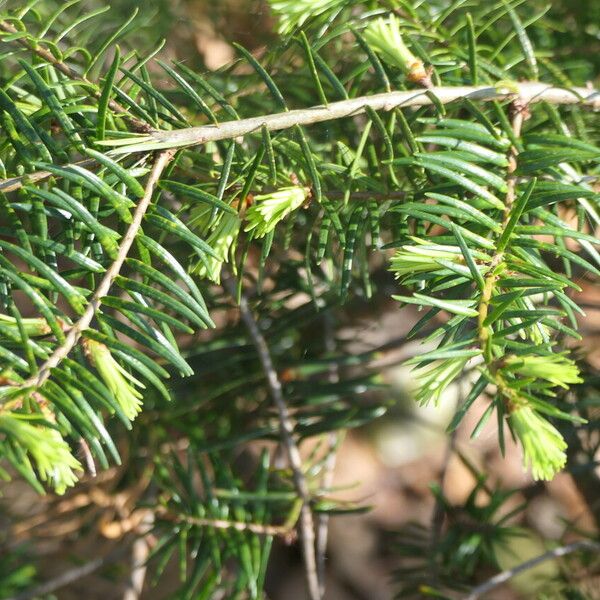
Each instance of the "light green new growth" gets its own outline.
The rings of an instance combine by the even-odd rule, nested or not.
[[[417,381],[418,385],[415,395],[415,399],[422,405],[426,405],[430,403],[437,405],[448,387],[462,372],[468,361],[466,358],[457,358],[459,359],[437,360],[426,366],[419,369],[414,369],[412,373]]]
[[[220,283],[220,275],[223,264],[229,262],[231,253],[235,247],[241,226],[241,221],[238,216],[228,213],[221,215],[212,231],[206,241],[215,252],[216,256],[209,256],[202,259],[194,270],[201,278],[207,278],[218,284]]]
[[[291,213],[301,207],[307,197],[307,190],[299,186],[285,187],[271,193],[254,196],[253,203],[247,211],[246,216],[247,224],[244,231],[251,232],[254,238],[261,238],[274,230],[278,223],[284,219]]]
[[[386,18],[378,18],[370,22],[363,32],[364,39],[370,46],[374,50],[389,64],[399,68],[413,81],[419,81],[425,78],[427,74],[422,61],[415,56],[406,45],[400,32],[401,24],[399,19],[393,14]]]
[[[24,448],[32,458],[41,480],[50,484],[58,494],[63,494],[67,488],[75,485],[78,479],[75,471],[83,471],[80,463],[71,453],[69,446],[62,437],[59,431],[45,422],[38,419],[38,425],[34,418],[24,415],[10,414],[0,414],[0,430],[3,434],[8,435]],[[22,460],[26,460],[25,455]]]
[[[567,458],[566,453],[567,444],[556,428],[529,406],[525,405],[516,409],[510,414],[509,421],[511,428],[523,447],[523,463],[524,469],[531,469],[534,480],[551,480],[555,474],[565,466]]]
[[[516,356],[510,356],[505,359],[506,366],[512,371],[526,378],[543,379],[555,386],[559,386],[567,390],[571,384],[581,383],[583,380],[580,376],[579,369],[573,361],[567,358],[563,353],[559,355],[550,355],[538,356],[534,355]]]
[[[397,249],[392,257],[390,261],[390,271],[394,272],[396,279],[401,279],[417,272],[425,272],[434,271],[443,268],[444,262],[449,262],[459,266],[465,265],[465,261],[460,248],[456,246],[438,245],[433,245],[429,244],[424,240],[417,238],[412,238],[418,245],[407,245]],[[481,252],[474,251],[474,255],[483,263],[489,261],[489,257]],[[482,264],[481,268],[482,270],[486,267]]]
[[[279,17],[279,33],[286,35],[293,32],[296,28],[300,27],[309,19],[320,15],[343,5],[348,0],[269,0],[272,9]]]
[[[144,389],[144,384],[139,381],[121,366],[113,357],[110,351],[104,344],[89,339],[85,341],[85,349],[93,364],[100,374],[103,381],[121,407],[125,416],[132,422],[141,410],[143,396],[134,386]]]

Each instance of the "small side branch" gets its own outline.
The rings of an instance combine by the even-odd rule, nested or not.
[[[595,542],[588,540],[583,540],[551,550],[539,556],[529,560],[511,569],[506,570],[493,577],[482,584],[474,588],[468,595],[464,597],[464,600],[477,600],[495,588],[503,584],[520,573],[530,569],[545,561],[561,557],[580,550],[590,550],[600,552],[600,543]]]
[[[88,576],[106,566],[117,562],[128,550],[129,542],[119,546],[107,555],[99,557],[79,566],[62,573],[55,578],[31,589],[10,598],[7,600],[31,600],[48,595],[75,582]]]
[[[223,519],[202,518],[186,515],[179,515],[171,513],[161,507],[155,511],[156,516],[169,521],[188,524],[193,526],[227,530],[231,529],[242,532],[249,532],[259,535],[281,537],[287,541],[295,539],[294,522],[278,525],[247,522],[230,521]]]
[[[16,191],[24,186],[42,181],[56,175],[44,170],[33,172],[23,176],[13,177],[2,180],[0,180],[0,192],[5,193]],[[71,164],[84,168],[92,167],[98,163],[93,159],[85,159]]]
[[[318,515],[317,519],[316,542],[317,566],[317,573],[320,585],[321,595],[325,595],[326,575],[326,555],[329,532],[329,516],[326,512]],[[325,460],[321,485],[321,489],[326,492],[332,487],[333,483],[338,449],[343,437],[343,432],[330,432],[327,436],[328,451]],[[331,357],[336,351],[335,328],[335,319],[331,312],[327,311],[324,315],[324,343],[327,354]],[[334,384],[339,382],[339,364],[331,363],[328,375],[328,381]]]
[[[268,346],[264,337],[260,331],[245,296],[242,293],[239,304],[240,314],[258,354],[267,382],[271,397],[278,413],[281,436],[293,474],[294,484],[297,492],[303,503],[300,514],[300,526],[307,582],[309,590],[309,596],[311,600],[320,600],[321,594],[317,571],[314,520],[310,505],[310,492],[302,468],[302,461],[299,449],[294,438],[294,424],[283,395],[282,387],[272,360]],[[224,272],[222,276],[223,285],[227,291],[234,299],[237,295],[235,282],[229,274]]]
[[[39,388],[49,377],[52,369],[58,366],[63,359],[67,357],[79,340],[82,334],[89,326],[100,307],[102,300],[108,293],[115,279],[119,274],[142,223],[145,214],[151,202],[152,196],[162,172],[173,156],[173,151],[167,150],[159,154],[155,161],[147,182],[144,195],[140,201],[133,215],[132,220],[120,244],[116,258],[105,273],[83,314],[70,328],[63,342],[41,366],[37,374],[18,386],[24,388]]]

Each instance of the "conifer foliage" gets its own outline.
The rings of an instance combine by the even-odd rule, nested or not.
[[[448,429],[455,430],[478,397],[489,404],[473,435],[495,422],[501,446],[508,434],[522,447],[523,467],[537,480],[551,480],[567,463],[566,429],[574,436],[592,426],[570,391],[586,383],[572,352],[584,312],[577,303],[581,285],[600,276],[597,114],[600,94],[576,81],[550,57],[545,17],[519,2],[270,0],[278,34],[259,59],[240,45],[234,64],[208,75],[181,62],[160,60],[160,47],[137,49],[128,44],[138,16],[113,24],[110,9],[99,2],[34,0],[0,7],[0,453],[3,478],[22,477],[39,491],[63,493],[91,474],[121,463],[131,477],[141,468],[132,457],[141,456],[152,474],[142,504],[153,503],[153,577],[178,553],[183,576],[181,598],[208,598],[218,589],[228,597],[261,597],[273,536],[292,536],[298,524],[306,562],[314,561],[314,515],[361,510],[335,500],[320,482],[336,433],[368,422],[386,412],[385,394],[368,356],[354,356],[313,336],[345,303],[382,294],[370,277],[383,261],[395,278],[397,306],[418,305],[423,315],[409,335],[424,342],[423,351],[411,360],[419,404],[444,402],[444,391],[459,378],[469,382],[469,391]],[[282,469],[271,452],[254,453],[253,472],[238,473],[232,457],[259,440],[266,448],[280,440],[289,463]],[[303,464],[297,447],[309,437],[321,444]],[[311,598],[321,598],[322,590],[309,578]]]

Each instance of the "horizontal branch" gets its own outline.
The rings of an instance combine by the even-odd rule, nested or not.
[[[388,111],[395,108],[418,107],[433,104],[433,93],[439,103],[445,104],[464,99],[479,102],[510,99],[518,96],[525,103],[544,101],[556,105],[578,104],[596,109],[600,109],[600,91],[583,88],[564,89],[541,83],[514,84],[517,92],[486,86],[454,87],[442,87],[431,90],[397,91],[332,103],[326,107],[318,106],[234,121],[170,131],[155,131],[137,138],[130,138],[131,144],[112,149],[111,154],[122,154],[134,151],[147,152],[154,150],[199,145],[207,142],[232,139],[258,131],[264,126],[271,131],[283,130],[298,125],[307,125],[339,119],[363,113],[368,109]],[[0,192],[8,193],[19,189],[28,183],[41,181],[53,175],[47,171],[38,171],[27,175],[0,180]],[[91,158],[74,164],[87,167],[95,164]]]
[[[248,531],[258,535],[283,537],[286,541],[292,541],[295,537],[294,523],[290,524],[274,525],[270,524],[247,522],[231,521],[224,519],[201,518],[189,515],[180,515],[169,512],[164,507],[160,507],[154,512],[158,517],[165,520],[178,523],[183,523],[200,527],[219,529],[233,529],[237,531],[244,532]]]
[[[306,125],[335,120],[363,113],[369,108],[378,111],[389,111],[396,108],[419,107],[437,103],[448,104],[459,100],[468,99],[473,102],[485,102],[518,98],[526,104],[544,101],[557,105],[578,104],[600,110],[600,91],[586,88],[558,88],[551,85],[537,82],[511,83],[509,87],[471,86],[442,87],[426,90],[396,91],[351,99],[314,107],[226,122],[215,125],[207,125],[170,131],[154,131],[147,135],[132,139],[131,145],[125,145],[117,148],[113,151],[116,155],[137,150],[163,149],[198,145],[210,142],[237,138],[260,130],[264,127],[270,131],[289,129],[297,125]]]

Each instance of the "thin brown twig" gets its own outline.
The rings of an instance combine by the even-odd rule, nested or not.
[[[317,567],[317,573],[322,597],[324,598],[326,582],[326,563],[330,516],[326,513],[320,513],[317,518],[316,543]],[[324,467],[324,473],[321,482],[321,489],[326,490],[331,488],[333,483],[337,454],[343,432],[330,432],[327,439],[328,451]]]
[[[294,485],[302,503],[299,523],[300,525],[306,576],[310,600],[320,600],[322,596],[318,577],[315,548],[315,534],[314,521],[310,503],[310,492],[302,468],[302,461],[299,449],[294,436],[294,423],[284,398],[282,386],[273,363],[269,349],[265,339],[261,333],[244,294],[241,294],[239,301],[240,314],[258,354],[267,382],[270,393],[278,413],[281,437],[293,475]],[[222,277],[222,284],[232,298],[237,298],[236,284],[228,272],[223,272]]]
[[[217,529],[231,529],[242,532],[250,532],[258,535],[273,536],[281,537],[287,540],[293,540],[295,536],[294,523],[288,524],[277,525],[258,523],[231,521],[223,519],[217,519],[203,518],[186,515],[178,515],[170,513],[164,507],[160,507],[153,512],[157,516],[163,519],[201,527],[209,527]]]
[[[329,516],[326,512],[318,515],[317,520],[316,540],[317,572],[320,585],[321,596],[324,596],[326,583],[326,556],[329,528]],[[321,482],[321,490],[327,490],[332,487],[337,456],[337,451],[340,441],[340,432],[330,432],[327,437],[328,452],[325,460],[323,476]],[[333,355],[336,349],[335,332],[335,320],[333,314],[327,310],[324,315],[324,337],[325,349],[328,355]],[[339,365],[334,362],[329,366],[328,381],[332,383],[339,383]]]
[[[154,524],[154,514],[150,512],[147,513],[138,527],[139,536],[133,543],[132,547],[131,566],[131,570],[125,591],[123,595],[123,600],[139,600],[142,596],[147,568],[147,564],[151,549],[149,541],[146,536],[150,533]]]
[[[53,65],[56,69],[69,78],[73,80],[81,81],[93,88],[93,95],[98,98],[101,96],[101,92],[96,85],[85,77],[79,74],[65,63],[56,57],[48,50],[27,37],[19,37],[11,41],[34,53],[48,63]],[[151,132],[152,128],[146,123],[129,114],[128,110],[119,103],[113,99],[109,99],[108,105],[114,112],[123,114],[130,125],[135,131],[146,133]],[[13,25],[6,21],[0,21],[0,29],[8,33],[19,33],[19,30]]]
[[[468,595],[464,597],[464,600],[476,600],[493,589],[503,584],[518,574],[530,569],[545,561],[561,557],[577,551],[585,549],[600,552],[600,543],[589,540],[584,540],[556,548],[530,560],[526,561],[511,569],[506,570],[496,575],[480,585],[474,588]]]
[[[511,145],[508,155],[507,177],[507,190],[505,204],[503,225],[507,225],[510,218],[510,213],[515,200],[515,192],[518,179],[516,173],[518,165],[518,157],[519,151],[516,146]],[[525,120],[529,115],[526,102],[519,98],[510,105],[513,112],[512,125],[512,130],[516,140],[521,136],[522,127]]]
[[[443,528],[445,515],[444,504],[441,497],[436,495],[434,506],[431,517],[431,525],[430,554],[435,558],[437,551]],[[444,494],[449,465],[455,451],[459,426],[450,433],[446,446],[438,480],[440,495]],[[463,402],[463,379],[462,377],[457,381],[458,389],[458,395],[454,409],[454,413]],[[433,576],[434,580],[438,578],[438,562],[434,560],[432,566]]]
[[[32,600],[35,598],[44,597],[81,579],[118,560],[124,555],[130,543],[122,544],[108,554],[92,560],[84,564],[64,572],[53,579],[21,593],[8,599],[9,600]]]
[[[134,213],[130,224],[120,243],[116,258],[107,270],[81,317],[70,328],[63,342],[41,366],[36,374],[18,386],[24,389],[29,388],[39,388],[49,377],[52,369],[59,365],[68,355],[79,340],[82,334],[89,326],[100,306],[103,298],[107,295],[113,283],[114,279],[118,276],[141,225],[145,214],[150,204],[157,183],[163,171],[173,156],[173,151],[168,150],[160,153],[154,163],[146,184],[144,195],[139,202]]]

